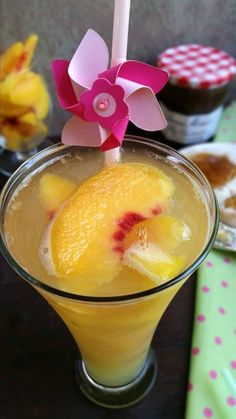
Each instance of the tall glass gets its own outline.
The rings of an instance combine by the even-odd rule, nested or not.
[[[98,404],[112,408],[119,408],[133,404],[142,399],[152,386],[156,377],[156,360],[153,352],[150,348],[151,341],[156,328],[169,303],[183,284],[204,259],[213,245],[217,231],[218,223],[218,213],[214,194],[206,179],[194,165],[171,148],[153,141],[134,137],[128,137],[123,144],[124,149],[134,148],[150,154],[154,158],[160,158],[176,165],[189,177],[193,180],[195,186],[201,193],[204,198],[208,213],[208,227],[205,243],[200,253],[190,266],[177,276],[163,284],[141,292],[133,294],[98,297],[86,295],[79,295],[52,286],[45,282],[45,278],[33,276],[16,261],[8,246],[4,222],[12,196],[24,179],[34,171],[58,157],[62,158],[70,153],[74,153],[77,147],[68,147],[61,145],[52,146],[34,156],[21,166],[11,177],[2,192],[1,199],[1,247],[3,254],[8,262],[19,275],[28,282],[42,295],[55,310],[62,319],[72,334],[78,346],[81,356],[77,359],[75,368],[77,381],[82,392],[91,400]]]

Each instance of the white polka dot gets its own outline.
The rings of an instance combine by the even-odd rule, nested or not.
[[[207,69],[213,70],[217,69],[218,65],[216,64],[211,63],[213,64],[208,64],[207,67]]]
[[[194,58],[198,56],[198,52],[196,52],[192,51],[194,52],[189,52],[188,55],[189,58]]]
[[[194,69],[194,72],[197,74],[201,74],[205,72],[205,68],[199,67],[198,67]]]
[[[206,57],[199,57],[198,62],[201,63],[206,63],[210,60]]]
[[[205,77],[206,80],[209,81],[215,80],[215,76],[212,74],[206,74]]]
[[[192,67],[196,64],[195,61],[191,60],[187,60],[186,62],[185,60],[185,65],[189,67]]]
[[[221,76],[227,76],[228,75],[228,71],[226,70],[219,70],[218,74]]]
[[[181,76],[187,77],[191,75],[191,72],[187,70],[182,70],[181,72]]]
[[[181,65],[176,63],[177,64],[174,64],[171,66],[171,70],[175,71],[179,71],[177,70],[181,69],[182,66]]]
[[[224,59],[220,61],[220,65],[229,65],[230,64],[229,60],[225,59]]]
[[[184,56],[185,55],[179,54],[175,56],[175,60],[178,61],[183,61],[187,58]]]
[[[204,47],[200,50],[202,51],[200,52],[205,54],[206,53],[210,53],[212,49],[209,47]]]
[[[166,50],[166,53],[169,54],[173,55],[175,52],[173,48],[170,48]]]
[[[218,61],[221,57],[221,54],[219,53],[215,53],[211,54],[211,57],[209,58],[214,59],[218,59]]]
[[[188,50],[188,46],[182,45],[184,46],[180,46],[176,49],[178,49],[178,51],[187,51]]]
[[[195,77],[191,77],[190,80],[191,85],[194,86],[198,86],[200,81],[199,78]]]
[[[161,63],[167,64],[171,62],[172,62],[173,59],[168,57],[163,57],[161,61],[163,62]]]

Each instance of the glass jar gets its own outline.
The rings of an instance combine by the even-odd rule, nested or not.
[[[216,132],[218,124],[223,108],[224,100],[228,91],[229,85],[235,73],[235,60],[226,53],[215,48],[194,44],[190,44],[168,49],[158,56],[157,65],[168,72],[170,78],[166,87],[160,94],[160,99],[162,103],[162,108],[168,122],[168,126],[163,132],[164,136],[171,141],[182,144],[191,144],[203,142],[210,140]]]

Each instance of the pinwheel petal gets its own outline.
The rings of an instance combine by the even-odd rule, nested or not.
[[[129,119],[130,118],[126,117],[122,119],[113,127],[111,134],[100,147],[101,151],[106,151],[119,146],[121,145],[128,125]]]
[[[81,119],[74,116],[66,123],[63,129],[62,134],[62,141],[64,144],[80,146],[94,147],[98,147],[110,136],[110,131],[105,130],[100,127],[98,123],[85,121]]]
[[[99,34],[91,29],[89,29],[86,33],[75,53],[70,63],[68,70],[69,75],[72,80],[76,83],[83,87],[90,88],[95,80],[98,76],[98,74],[106,70],[108,65],[109,59],[109,54],[108,49],[104,41]]]
[[[111,67],[105,71],[104,71],[97,76],[100,78],[104,78],[110,81],[110,83],[115,84],[116,82],[117,75],[121,66],[121,64],[118,64],[118,65]]]
[[[52,71],[57,93],[59,103],[61,107],[66,109],[71,106],[75,104],[77,101],[74,91],[72,87],[70,78],[68,74],[69,61],[63,60],[54,60],[52,63]]]
[[[121,64],[117,72],[117,77],[127,79],[142,85],[148,87],[153,90],[154,93],[157,93],[164,87],[168,80],[168,73],[165,71],[158,68],[145,63],[130,60],[125,62]]]
[[[125,117],[118,121],[118,122],[112,129],[112,134],[121,142],[123,139],[128,125],[129,119],[129,117]]]
[[[103,152],[107,151],[120,146],[121,143],[119,141],[113,134],[111,134],[100,147],[100,150]]]
[[[154,94],[151,89],[143,87],[133,92],[126,100],[129,107],[129,119],[138,127],[145,130],[150,131],[155,131],[160,130],[165,128],[167,124],[166,120],[158,103]]]
[[[135,91],[139,89],[144,88],[144,86],[130,80],[118,77],[117,76],[116,83],[121,86],[122,86],[125,92],[125,98],[126,102],[127,97],[134,93]]]

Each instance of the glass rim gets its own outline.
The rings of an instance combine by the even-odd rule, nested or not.
[[[216,238],[219,221],[219,214],[217,201],[214,193],[208,181],[198,167],[185,157],[180,154],[174,149],[155,140],[145,138],[133,135],[126,135],[124,139],[136,143],[154,146],[157,149],[161,149],[176,155],[198,178],[203,180],[210,196],[210,199],[213,204],[215,222],[209,237],[203,249],[195,261],[180,274],[168,281],[162,284],[143,291],[128,294],[113,296],[93,296],[76,294],[72,292],[68,292],[48,285],[35,277],[21,267],[17,261],[12,255],[8,249],[7,243],[4,239],[3,222],[3,215],[4,199],[6,194],[19,176],[25,172],[29,166],[40,157],[51,154],[58,149],[60,150],[72,148],[78,148],[78,146],[68,146],[61,143],[56,143],[34,155],[21,165],[12,175],[6,183],[3,188],[0,195],[0,219],[1,223],[0,232],[0,249],[5,259],[17,274],[33,286],[37,288],[57,296],[76,301],[91,303],[115,303],[130,302],[147,297],[165,290],[180,282],[182,280],[190,276],[197,268],[205,258],[209,252]]]

